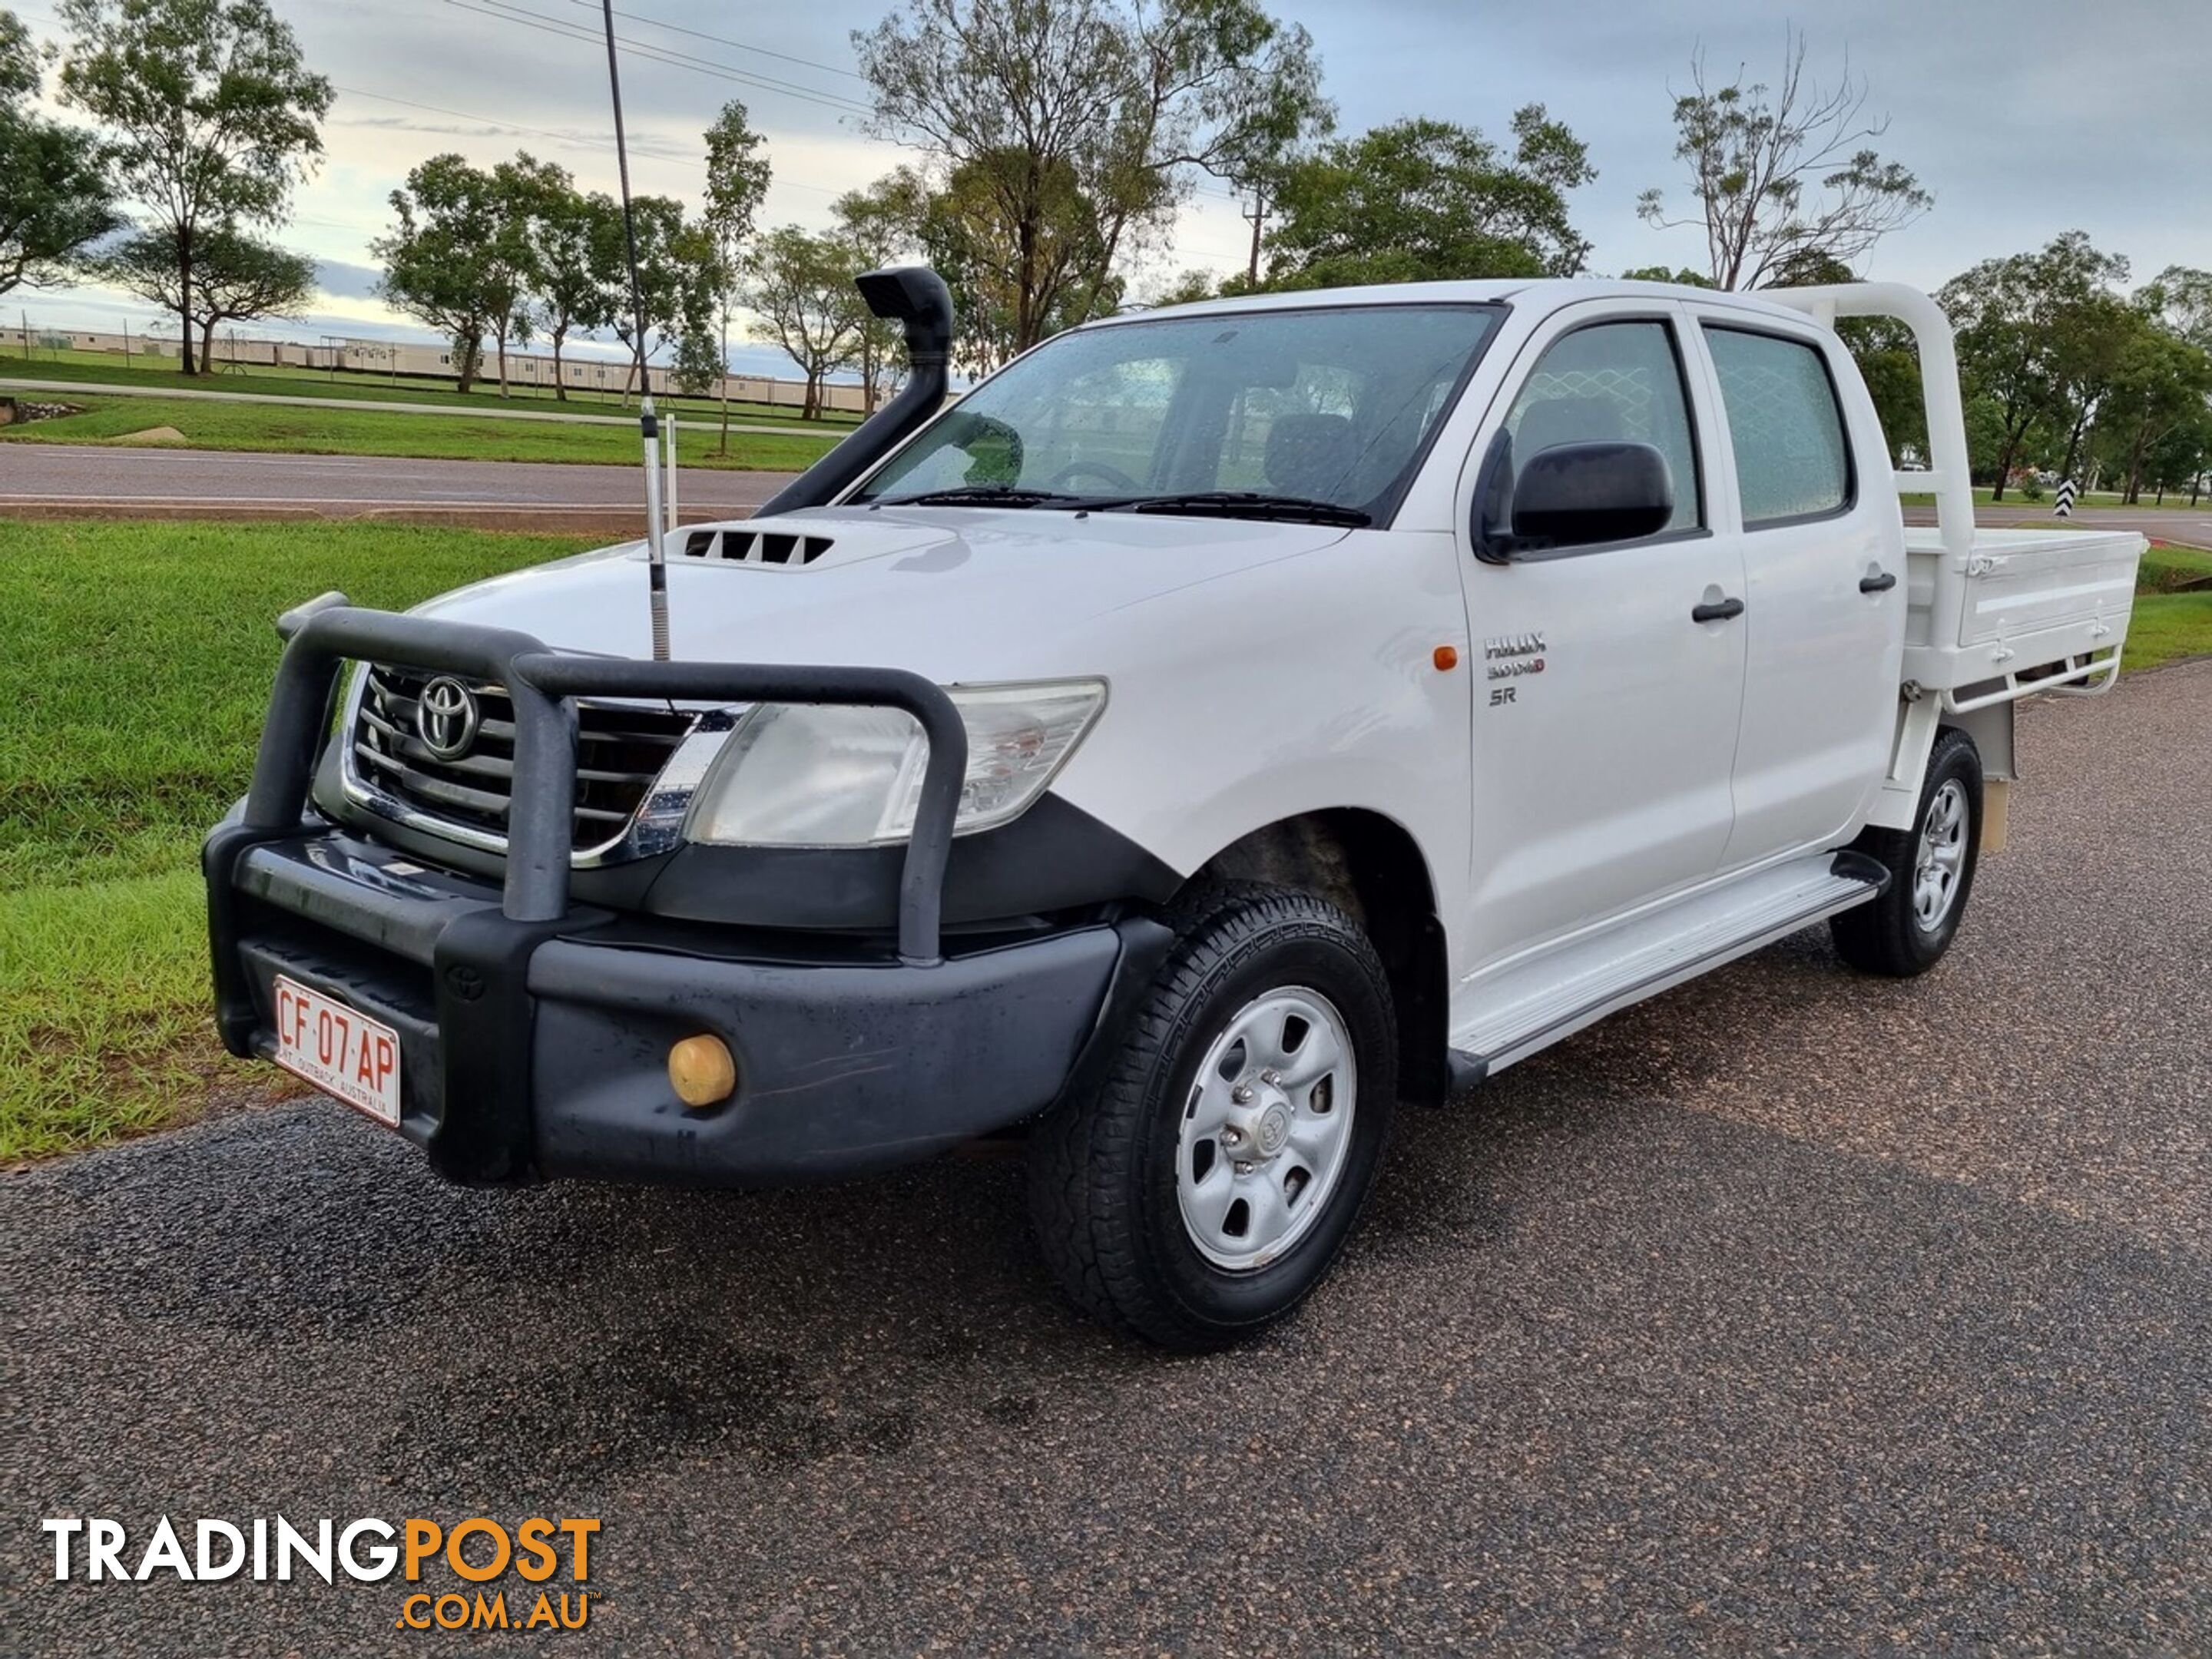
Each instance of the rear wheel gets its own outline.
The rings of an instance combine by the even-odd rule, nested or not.
[[[1286,1314],[1325,1275],[1354,1221],[1375,1170],[1397,1087],[1395,1027],[1387,975],[1371,945],[1346,915],[1308,894],[1238,885],[1212,890],[1177,915],[1178,939],[1124,1035],[1118,1059],[1097,1090],[1058,1106],[1030,1142],[1032,1209],[1042,1251],[1077,1305],[1108,1323],[1173,1348],[1212,1349],[1259,1331]]]
[[[1983,805],[1983,775],[1977,749],[1965,732],[1952,727],[1940,732],[1929,763],[1913,830],[1868,829],[1854,844],[1854,849],[1874,857],[1888,870],[1890,880],[1881,896],[1832,918],[1831,934],[1843,959],[1862,971],[1898,977],[1916,975],[1931,967],[1948,950],[1972,891]]]

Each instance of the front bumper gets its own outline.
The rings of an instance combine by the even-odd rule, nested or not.
[[[205,853],[221,1033],[232,1053],[266,1058],[274,1053],[272,981],[279,973],[336,996],[397,1030],[402,1047],[402,1130],[447,1178],[477,1184],[577,1175],[720,1186],[773,1184],[859,1173],[908,1161],[1032,1115],[1059,1094],[1102,1024],[1123,964],[1146,953],[1152,923],[1092,924],[948,953],[932,967],[910,966],[879,948],[827,943],[799,953],[771,935],[580,910],[555,924],[510,922],[488,883],[424,868],[380,845],[321,826],[277,840],[246,840],[235,820],[210,836]],[[702,1112],[684,1109],[665,1075],[669,1047],[701,1031],[720,1036],[736,1058],[739,1086],[728,1102]]]
[[[796,669],[580,659],[551,653],[526,636],[328,605],[295,613],[249,796],[204,847],[218,1028],[234,1054],[274,1055],[272,981],[280,973],[359,1007],[400,1034],[402,1130],[448,1179],[479,1184],[573,1175],[743,1186],[825,1177],[891,1166],[1017,1121],[1048,1106],[1095,1051],[1122,985],[1140,983],[1166,938],[1159,925],[1134,916],[945,946],[937,919],[965,746],[957,713],[938,688],[893,671]],[[897,945],[663,920],[571,904],[568,890],[568,805],[575,764],[573,696],[612,694],[895,703],[922,720],[933,746],[901,885]],[[500,883],[431,867],[309,813],[306,797],[341,659],[352,655],[487,676],[510,688],[519,734],[507,860]],[[730,1099],[702,1112],[684,1109],[665,1074],[670,1046],[702,1031],[721,1037],[736,1058],[739,1083]]]

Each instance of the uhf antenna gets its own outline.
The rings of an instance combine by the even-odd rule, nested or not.
[[[659,436],[646,354],[646,319],[628,165],[612,0],[603,0],[605,24],[636,355],[641,377],[641,429],[646,477],[650,622],[653,659],[666,660],[671,657],[659,461]]]

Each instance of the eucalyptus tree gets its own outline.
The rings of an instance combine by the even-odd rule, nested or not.
[[[1996,500],[2002,500],[2006,483],[2029,451],[2032,438],[2057,460],[2060,435],[2072,431],[2079,416],[2078,398],[2093,366],[2108,354],[2116,312],[2115,288],[2128,277],[2127,259],[2098,251],[2082,231],[2063,233],[2039,252],[1983,261],[1943,286],[1936,296],[1954,325],[1962,380],[1969,398],[1984,401],[1996,415],[1996,451],[1990,460]]]
[[[1584,145],[1536,103],[1512,117],[1513,145],[1507,149],[1474,128],[1427,118],[1408,118],[1323,145],[1312,157],[1288,167],[1279,190],[1279,224],[1267,238],[1272,260],[1264,286],[1278,288],[1490,276],[1572,276],[1583,270],[1590,245],[1571,223],[1566,193],[1595,178]]]
[[[212,369],[216,330],[224,323],[301,315],[316,291],[317,265],[312,258],[248,234],[233,225],[217,225],[203,230],[194,264],[194,282],[188,294],[180,283],[181,260],[172,233],[149,229],[133,234],[89,266],[95,274],[173,313],[187,316],[198,335],[203,367]]]
[[[872,131],[925,151],[935,188],[956,197],[961,233],[1006,289],[1011,349],[1026,349],[1059,322],[1095,315],[1118,289],[1117,261],[1165,229],[1176,204],[1204,174],[1231,181],[1328,121],[1310,38],[1303,27],[1280,22],[1250,0],[916,0],[853,40],[873,97]]]
[[[1814,255],[1854,267],[1886,235],[1921,216],[1934,201],[1911,169],[1880,155],[1873,143],[1886,134],[1889,118],[1868,114],[1869,85],[1845,68],[1836,84],[1824,87],[1806,73],[1806,41],[1792,31],[1786,40],[1782,72],[1773,84],[1751,81],[1742,67],[1725,83],[1711,80],[1702,55],[1692,60],[1692,90],[1674,97],[1675,158],[1687,164],[1691,210],[1682,216],[1671,214],[1662,189],[1646,190],[1638,200],[1639,216],[1654,227],[1695,226],[1705,234],[1711,279],[1722,289],[1772,286],[1785,266]]]
[[[0,9],[0,295],[21,284],[40,285],[66,277],[81,251],[116,228],[119,222],[99,140],[93,133],[52,121],[38,113],[34,104],[44,79],[38,49],[19,17]]]
[[[323,154],[319,127],[334,95],[330,80],[307,69],[295,34],[264,0],[58,0],[57,11],[70,33],[60,76],[61,99],[100,125],[119,192],[139,204],[151,229],[175,249],[183,370],[194,373],[192,296],[203,236],[216,228],[244,232],[283,222],[295,185],[311,174]]]
[[[745,258],[773,175],[763,138],[750,128],[746,106],[738,100],[726,102],[706,135],[708,174],[699,222],[711,242],[715,262],[712,276],[718,328],[721,428],[717,453],[727,453],[729,419],[727,358],[730,322],[743,280]]]

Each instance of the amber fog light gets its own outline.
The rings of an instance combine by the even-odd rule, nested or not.
[[[734,1060],[727,1046],[717,1036],[702,1033],[682,1039],[671,1048],[667,1064],[668,1076],[674,1092],[687,1108],[702,1110],[727,1100],[736,1089],[737,1072]]]

